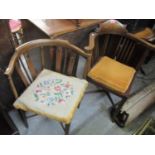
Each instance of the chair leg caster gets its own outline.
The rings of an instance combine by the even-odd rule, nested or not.
[[[112,108],[111,111],[110,115],[111,115],[112,122],[115,122],[119,127],[123,128],[124,127],[129,115],[124,111],[122,112],[119,110],[115,108]]]

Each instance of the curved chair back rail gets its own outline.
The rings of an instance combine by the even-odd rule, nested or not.
[[[57,39],[53,40],[49,39],[37,39],[39,40],[34,40],[26,43],[16,48],[16,51],[12,57],[8,66],[8,67],[5,72],[5,75],[7,75],[12,89],[15,97],[16,99],[18,96],[17,89],[16,89],[14,81],[12,77],[15,69],[26,87],[35,79],[38,74],[38,71],[37,71],[29,53],[32,49],[39,48],[40,50],[41,69],[45,68],[46,59],[45,56],[45,52],[47,52],[47,50],[45,50],[45,47],[49,47],[49,50],[48,50],[50,57],[51,69],[54,71],[71,76],[76,76],[77,68],[79,60],[79,57],[83,57],[86,60],[84,66],[83,77],[85,78],[90,67],[91,58],[91,54],[86,53],[81,49],[76,46],[65,40],[61,40]],[[21,60],[24,55],[25,60],[26,60],[29,71],[31,75],[30,76],[28,72],[23,66],[25,74],[24,76],[24,74],[21,68],[21,64],[22,65],[24,66],[22,60]],[[25,77],[26,74],[27,78]]]
[[[139,69],[139,68],[147,54],[146,50],[147,51],[151,50],[154,51],[155,49],[155,45],[152,44],[142,39],[140,39],[136,37],[132,34],[127,32],[122,33],[109,31],[105,31],[107,32],[94,32],[90,34],[89,41],[89,45],[84,49],[88,52],[86,53],[92,53],[93,57],[92,58],[92,65],[95,64],[99,57],[102,56],[107,55],[111,57],[116,59],[121,62],[134,67],[134,68]]]
[[[14,70],[17,59],[23,54],[27,53],[31,50],[35,48],[49,46],[61,46],[67,48],[69,48],[73,50],[72,52],[76,54],[80,55],[85,58],[87,59],[91,56],[90,54],[86,54],[83,50],[76,46],[70,43],[70,42],[66,40],[54,39],[56,40],[46,39],[38,39],[36,40],[35,40],[25,43],[20,46],[16,48],[16,51],[12,57],[9,64],[7,69],[6,70],[5,74],[8,75],[12,74],[13,70]]]

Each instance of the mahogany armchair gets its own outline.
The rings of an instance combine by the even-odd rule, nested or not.
[[[150,49],[154,50],[155,46],[143,40],[136,37],[132,34],[128,33],[124,25],[115,20],[109,20],[100,25],[99,29],[91,33],[89,39],[89,45],[85,49],[87,53],[92,54],[91,65],[91,69],[88,74],[88,80],[93,83],[102,88],[105,93],[106,93],[112,104],[111,116],[112,120],[116,122],[120,127],[123,127],[129,115],[126,111],[122,111],[122,108],[125,102],[130,95],[130,90],[137,71],[141,66]],[[120,97],[121,97],[121,101],[116,104],[110,95],[112,93]]]
[[[17,108],[20,115],[23,120],[25,125],[28,127],[25,111],[28,111],[45,116],[52,119],[59,121],[66,134],[70,133],[69,132],[70,124],[76,110],[79,106],[85,91],[88,84],[87,80],[76,78],[77,67],[79,63],[79,57],[84,58],[85,62],[85,66],[83,69],[83,77],[86,77],[90,64],[91,56],[76,46],[68,42],[69,41],[54,39],[56,40],[44,39],[38,39],[26,43],[16,48],[16,52],[14,54],[11,59],[8,67],[5,73],[8,77],[11,88],[15,97],[14,107]],[[21,79],[22,83],[16,83],[15,84],[13,77],[15,71]],[[17,85],[21,85],[23,83],[25,86],[25,90],[21,93],[17,88]],[[22,54],[26,59],[26,64],[22,66],[20,58]],[[27,68],[23,67],[27,65]],[[37,59],[37,55],[39,56]],[[41,65],[38,67],[37,65]]]

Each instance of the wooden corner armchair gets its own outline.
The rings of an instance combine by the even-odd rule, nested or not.
[[[126,27],[121,24],[117,21],[113,20],[112,21],[108,21],[100,25],[99,29],[95,32],[91,33],[89,39],[89,45],[85,48],[86,52],[92,54],[91,65],[92,69],[88,72],[88,79],[95,84],[103,88],[104,92],[106,93],[112,104],[111,116],[112,120],[116,122],[120,127],[123,127],[128,117],[128,113],[125,111],[121,111],[122,107],[130,94],[130,89],[137,71],[142,64],[150,49],[154,50],[155,46],[145,41],[135,37],[135,36],[127,32]],[[122,99],[119,103],[115,104],[110,95],[110,92],[122,98]]]
[[[5,73],[8,77],[11,88],[16,99],[13,105],[17,108],[20,115],[26,126],[28,127],[26,116],[24,111],[28,111],[45,116],[52,119],[59,121],[66,134],[70,133],[69,132],[70,124],[75,112],[76,108],[79,107],[81,101],[85,91],[88,84],[86,80],[83,80],[75,77],[76,75],[79,58],[81,57],[85,59],[85,65],[83,73],[83,77],[86,77],[90,64],[91,59],[90,54],[86,54],[83,50],[65,40],[60,40],[40,39],[38,40],[30,41],[16,48],[16,52],[14,54],[11,59],[8,67]],[[21,79],[22,83],[18,83],[14,82],[14,71]],[[26,88],[21,94],[18,90],[18,86],[23,83]],[[21,58],[24,57],[24,59]]]

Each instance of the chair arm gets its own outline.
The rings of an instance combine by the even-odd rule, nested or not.
[[[94,51],[95,45],[95,41],[98,34],[94,32],[92,32],[91,34],[90,32],[89,39],[89,45],[84,47],[84,48],[88,54],[89,53],[92,54],[93,49]]]
[[[155,45],[143,39],[138,38],[134,35],[130,33],[128,33],[128,36],[136,40],[138,40],[138,41],[149,49],[153,51],[155,51]]]

